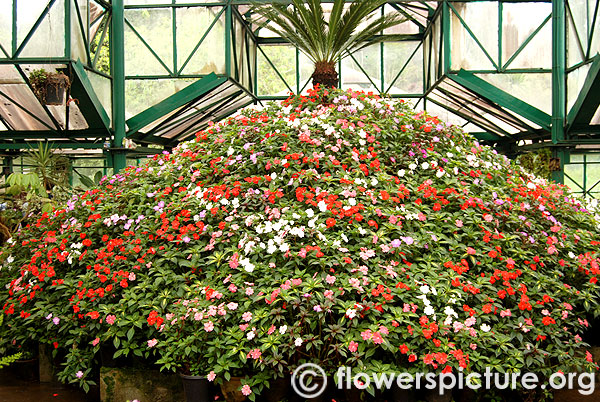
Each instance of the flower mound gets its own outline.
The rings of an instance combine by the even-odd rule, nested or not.
[[[196,139],[103,181],[100,187],[73,199],[66,208],[42,216],[36,224],[24,229],[1,254],[0,301],[13,340],[36,339],[68,352],[62,379],[86,383],[95,354],[103,344],[115,346],[115,357],[135,355],[169,370],[179,369],[220,382],[236,374],[248,375],[239,391],[253,399],[265,383],[307,360],[318,363],[332,374],[339,365],[359,367],[366,371],[483,371],[487,368],[538,372],[546,377],[557,371],[589,371],[596,367],[582,340],[589,320],[598,310],[599,216],[562,187],[528,175],[512,162],[453,127],[399,103],[362,93],[314,91],[307,97],[295,97],[261,111],[247,110],[198,134]]]

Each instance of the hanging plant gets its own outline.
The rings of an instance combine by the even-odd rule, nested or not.
[[[65,92],[70,86],[70,81],[67,75],[60,72],[49,72],[44,69],[36,69],[31,72],[29,79],[35,95],[39,99],[42,104],[49,105],[63,105],[65,102]]]

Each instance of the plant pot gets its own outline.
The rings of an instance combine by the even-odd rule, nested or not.
[[[187,402],[209,402],[209,385],[208,381],[205,376],[195,376],[179,374],[182,380],[186,401]]]
[[[35,359],[19,360],[12,363],[9,368],[15,375],[19,379],[25,381],[39,381],[39,362],[38,358],[33,358]]]
[[[241,377],[231,377],[231,379],[221,384],[221,390],[226,402],[241,402],[247,399],[241,392],[240,389],[242,385],[241,381]]]
[[[66,89],[69,84],[69,80],[67,76],[63,74],[57,74],[49,76],[45,85],[45,99],[44,103],[47,105],[61,105],[65,104],[65,95]]]
[[[279,402],[285,398],[288,394],[290,386],[290,377],[284,378],[279,378],[271,382],[269,389],[264,388],[262,394],[267,402]]]

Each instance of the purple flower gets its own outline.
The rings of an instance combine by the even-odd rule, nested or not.
[[[81,378],[83,377],[83,373],[80,369],[76,374],[76,377],[80,379]]]
[[[398,239],[393,239],[391,243],[391,247],[397,248],[400,247],[401,243],[402,242]]]

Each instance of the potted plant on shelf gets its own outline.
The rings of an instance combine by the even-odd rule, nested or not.
[[[42,68],[34,70],[29,74],[29,80],[36,96],[42,104],[49,105],[63,105],[65,102],[65,92],[70,86],[70,81],[68,77],[61,72],[49,72]]]

